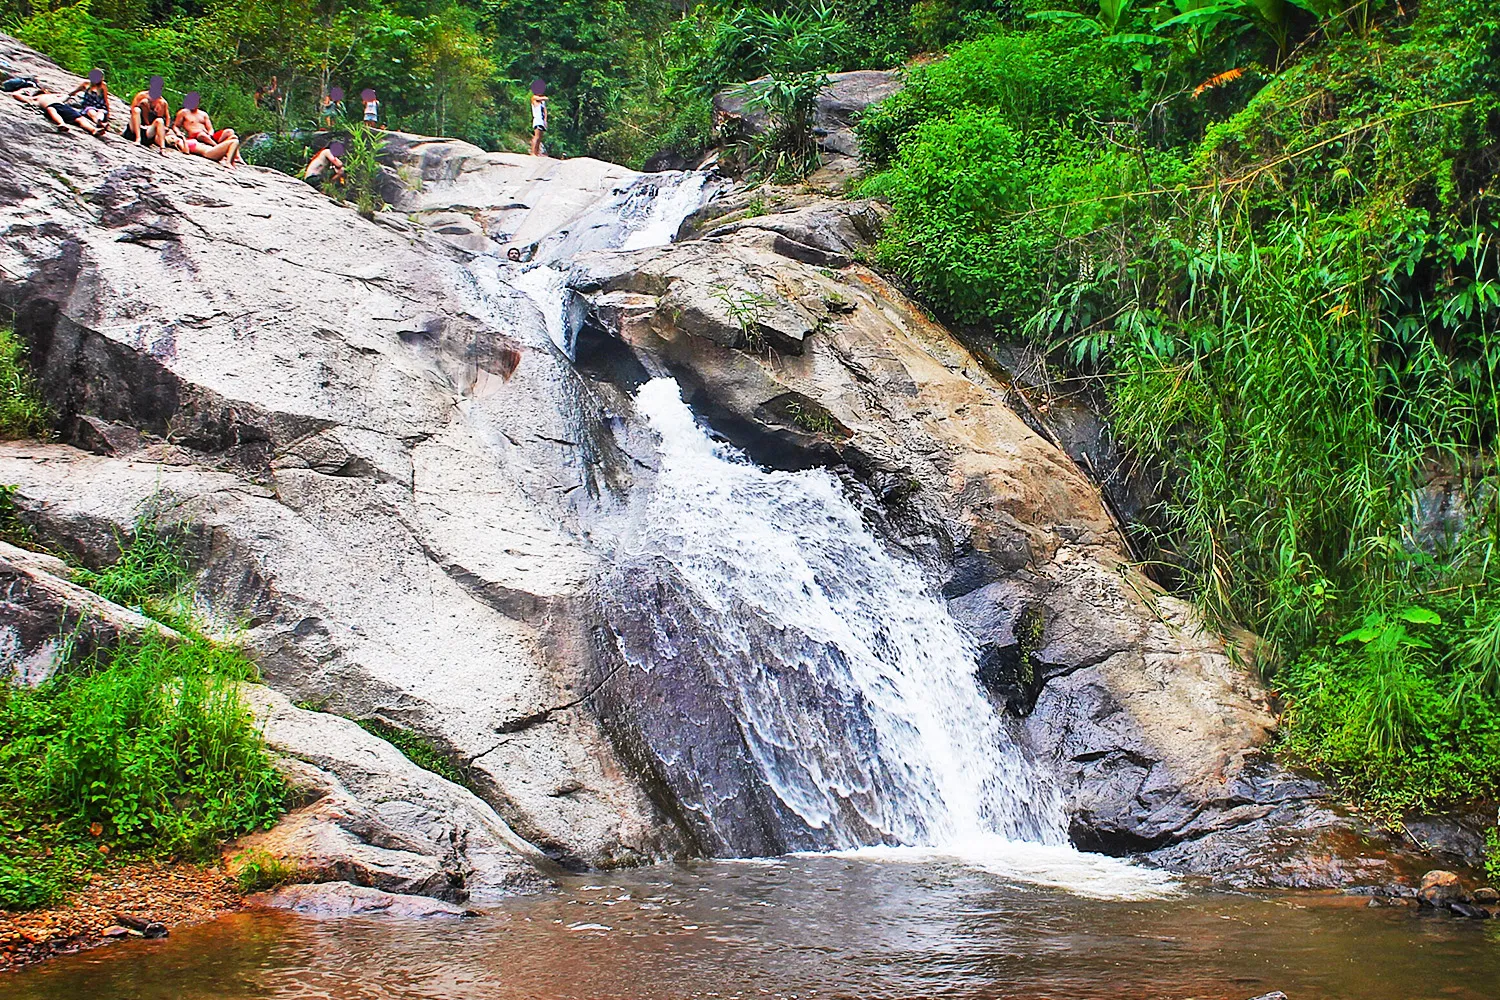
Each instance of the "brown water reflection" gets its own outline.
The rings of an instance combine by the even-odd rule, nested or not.
[[[828,858],[794,858],[770,864],[697,863],[570,879],[557,894],[515,902],[480,919],[465,922],[311,921],[275,913],[243,913],[154,942],[134,941],[63,959],[0,980],[0,999],[73,1000],[280,998],[511,1000],[674,1000],[678,998],[1067,998],[1243,1000],[1275,988],[1295,1000],[1495,999],[1500,996],[1500,921],[1469,922],[1401,909],[1368,909],[1360,899],[1309,895],[1256,897],[1199,893],[1153,902],[1101,902],[1014,884],[995,876],[937,862],[915,865]]]

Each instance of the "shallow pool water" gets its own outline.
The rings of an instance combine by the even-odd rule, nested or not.
[[[756,862],[700,862],[567,878],[555,893],[515,900],[468,921],[310,920],[282,913],[247,911],[152,942],[134,940],[44,964],[0,980],[0,999],[59,1000],[138,998],[440,998],[444,1000],[666,998],[1111,998],[1242,1000],[1279,988],[1293,1000],[1452,998],[1490,1000],[1500,997],[1500,921],[1472,922],[1401,908],[1368,908],[1361,898],[1314,894],[1228,895],[1187,888],[1167,897],[1112,901],[1019,881],[1005,873],[932,857],[824,857]]]

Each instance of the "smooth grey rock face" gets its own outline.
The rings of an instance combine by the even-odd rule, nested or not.
[[[528,841],[568,862],[609,866],[676,851],[676,835],[621,765],[603,731],[576,702],[592,669],[583,613],[596,559],[580,540],[577,512],[617,471],[595,393],[554,350],[533,302],[499,282],[496,258],[475,260],[423,228],[372,223],[287,176],[253,167],[230,171],[198,157],[157,154],[111,139],[60,136],[30,109],[6,100],[0,109],[0,291],[58,417],[63,445],[7,444],[0,481],[19,485],[17,502],[41,534],[94,566],[105,563],[151,499],[164,524],[182,524],[194,540],[202,608],[227,628],[238,627],[278,690],[352,716],[376,716],[421,731],[457,760],[468,760],[484,794]],[[11,40],[0,38],[0,54],[56,87],[72,78]],[[607,176],[620,168],[569,161],[571,170]]]

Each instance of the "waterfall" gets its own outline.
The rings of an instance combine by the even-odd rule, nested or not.
[[[567,264],[577,254],[597,250],[635,250],[672,243],[684,220],[704,203],[709,194],[705,172],[670,171],[641,175],[602,200],[567,229],[552,235],[538,244],[529,264],[509,269],[506,282],[532,299],[541,311],[553,343],[567,356],[573,357],[574,340],[583,318],[574,308],[574,298],[565,286]]]
[[[721,851],[736,853],[894,845],[954,848],[996,838],[1060,845],[1067,843],[1061,798],[1054,786],[1018,752],[975,679],[975,649],[914,564],[891,553],[871,532],[837,478],[827,471],[767,472],[703,433],[671,379],[655,379],[639,389],[636,406],[659,438],[656,479],[598,534],[613,534],[614,571],[605,585],[607,612],[643,703],[662,687],[687,714],[658,728],[652,741],[663,770],[675,773],[680,798]],[[752,811],[748,800],[764,794],[765,806]],[[720,704],[733,719],[714,724]],[[713,739],[740,744],[715,751]]]

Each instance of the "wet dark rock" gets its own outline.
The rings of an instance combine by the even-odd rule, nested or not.
[[[118,924],[138,933],[143,937],[149,939],[159,939],[169,936],[169,930],[163,922],[157,921],[131,914],[115,913],[114,917]]]
[[[1471,898],[1458,875],[1452,872],[1443,870],[1434,870],[1426,873],[1422,878],[1417,894],[1417,898],[1422,906],[1430,908],[1450,908],[1453,904],[1467,902]]]
[[[1457,916],[1469,919],[1487,920],[1491,918],[1493,912],[1488,908],[1460,901],[1448,903],[1447,908]]]
[[[1500,891],[1490,887],[1482,887],[1474,890],[1473,895],[1474,901],[1479,904],[1489,906],[1500,902]]]
[[[1493,816],[1478,812],[1460,812],[1441,816],[1418,814],[1406,816],[1401,824],[1407,836],[1420,845],[1438,861],[1463,867],[1477,868],[1482,867],[1486,852],[1485,831],[1493,822]]]

